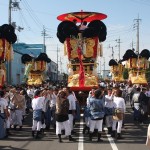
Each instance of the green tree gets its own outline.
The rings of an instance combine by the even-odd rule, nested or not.
[[[67,81],[68,79],[68,74],[64,73],[63,74],[63,80]]]
[[[123,73],[123,77],[124,79],[128,79],[129,75],[128,72],[129,74],[129,70],[126,68],[125,68]]]
[[[150,82],[150,68],[148,69],[147,69],[145,73],[147,81]]]

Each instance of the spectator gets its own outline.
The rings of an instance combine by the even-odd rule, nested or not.
[[[113,99],[114,97],[114,93],[113,93],[111,88],[108,88],[108,93],[109,94],[105,95],[105,108],[107,108],[106,111],[107,109],[110,110],[114,107]],[[113,121],[112,117],[112,113],[108,114],[110,113],[104,115],[106,115],[106,125],[108,129],[108,134],[111,134],[112,130],[112,125]]]
[[[105,114],[104,111],[104,102],[102,98],[102,93],[99,89],[94,91],[94,96],[90,98],[89,108],[90,110],[90,129],[89,140],[92,141],[92,139],[93,133],[95,128],[98,128],[98,137],[97,141],[100,142],[104,141],[101,138],[102,127],[104,115]]]
[[[67,98],[67,94],[63,91],[60,91],[57,97],[56,104],[56,135],[58,135],[59,141],[60,142],[62,142],[61,135],[61,131],[63,127],[65,130],[66,137],[67,136],[69,136],[69,141],[70,141],[74,140],[71,135],[71,131],[70,126],[69,118],[68,114],[69,110],[69,102]]]
[[[134,119],[135,121],[139,121],[139,123],[141,119],[140,115],[141,117],[140,109],[140,105],[139,101],[140,91],[141,91],[140,87],[138,87],[136,92],[133,94],[132,101],[134,108]]]
[[[39,138],[40,131],[42,127],[42,113],[44,106],[44,98],[42,97],[40,97],[41,91],[39,90],[38,89],[35,93],[35,95],[32,101],[33,114],[33,118],[32,133],[33,138],[35,135],[35,131],[37,131],[36,136],[35,138]]]
[[[147,88],[143,87],[139,97],[139,101],[142,115],[141,113],[142,117],[140,118],[142,119],[141,122],[146,123],[146,122],[148,119],[148,108],[147,110],[148,102],[148,97],[146,95],[146,89]]]
[[[113,98],[114,102],[115,114],[113,117],[113,122],[112,131],[113,129],[112,133],[112,137],[116,137],[114,138],[119,139],[123,138],[121,136],[121,130],[123,122],[123,118],[126,108],[124,99],[120,96],[122,96],[122,91],[120,89],[116,89],[114,99]],[[116,128],[116,124],[118,123],[117,129]],[[116,130],[117,130],[117,134],[116,135]]]
[[[9,117],[9,113],[7,108],[6,101],[3,97],[4,97],[4,91],[0,91],[0,139],[4,138],[6,135],[6,129],[4,125],[5,119]]]

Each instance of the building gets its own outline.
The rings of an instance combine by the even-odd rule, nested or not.
[[[17,44],[13,44],[13,48],[14,50],[19,52],[23,54],[27,54],[37,57],[40,53],[44,53],[44,49],[47,49],[45,48],[47,47],[42,44],[33,44],[19,43],[15,43]]]
[[[11,79],[12,83],[10,84],[15,85],[23,83],[24,71],[24,66],[21,61],[21,57],[23,54],[19,52],[14,51],[14,58],[11,62]],[[8,61],[7,63],[6,61],[6,67],[7,65]]]
[[[105,79],[112,79],[112,77],[110,71],[111,70],[102,70],[102,78]]]
[[[57,63],[56,63],[52,61],[47,65],[47,73],[48,79],[52,82],[56,82],[58,77],[57,74]]]

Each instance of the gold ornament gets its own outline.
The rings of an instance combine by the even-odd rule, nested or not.
[[[75,58],[78,57],[77,48],[77,40],[75,39],[70,39],[71,51],[71,58]]]
[[[85,39],[86,46],[86,50],[84,56],[90,58],[88,57],[93,57],[94,52],[95,40],[91,38],[86,38],[88,39]]]

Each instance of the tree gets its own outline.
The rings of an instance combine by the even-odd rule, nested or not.
[[[123,77],[124,79],[128,79],[129,75],[129,70],[126,68],[125,68],[123,73]]]
[[[145,75],[148,83],[149,81],[150,83],[150,67],[148,68],[145,73]],[[150,66],[150,62],[149,61],[149,66]]]
[[[145,75],[148,82],[150,82],[150,68],[146,70]]]

